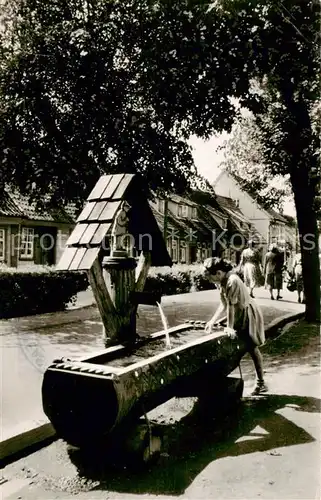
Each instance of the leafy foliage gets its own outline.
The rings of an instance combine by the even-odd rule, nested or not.
[[[207,279],[203,271],[202,265],[194,264],[190,265],[178,264],[171,267],[151,268],[150,272],[146,280],[145,291],[158,292],[162,295],[170,295],[186,293],[193,291],[200,291],[214,289],[217,287]]]
[[[49,194],[53,203],[82,200],[102,173],[139,172],[145,176],[152,189],[174,189],[184,191],[193,179],[195,172],[190,148],[185,140],[193,133],[207,137],[215,130],[230,129],[236,112],[229,96],[246,94],[249,86],[243,72],[245,61],[248,57],[246,41],[250,27],[245,18],[241,21],[242,32],[235,38],[236,22],[230,15],[223,19],[221,11],[209,8],[211,1],[179,0],[175,2],[104,0],[73,0],[67,3],[61,0],[16,0],[13,20],[3,35],[0,92],[1,105],[0,132],[2,181],[15,183],[24,192],[39,200],[44,193]]]
[[[79,291],[87,290],[88,286],[88,280],[85,273],[69,272],[44,271],[40,272],[14,272],[5,270],[0,272],[0,318],[6,318],[31,315],[64,310],[67,305]]]
[[[263,208],[275,208],[280,211],[282,211],[284,199],[291,194],[291,191],[288,178],[281,175],[273,175],[266,164],[265,158],[263,152],[263,138],[252,114],[248,114],[240,117],[233,127],[229,137],[220,148],[224,151],[224,159],[220,167],[227,170],[236,180],[244,191],[251,195]]]
[[[318,127],[313,127],[311,115],[320,99],[320,2],[316,0],[179,0],[175,1],[143,0],[15,0],[13,14],[7,15],[1,52],[0,110],[0,154],[2,181],[17,184],[23,193],[29,193],[39,201],[45,192],[54,203],[83,199],[102,172],[141,172],[154,190],[187,189],[195,173],[191,153],[186,141],[192,133],[207,138],[215,131],[230,130],[237,113],[230,97],[235,97],[255,115],[262,139],[264,161],[272,175],[289,175],[297,210],[300,235],[311,233],[315,236],[315,249],[309,253],[302,248],[303,268],[308,311],[320,316],[318,248],[315,202],[318,198],[320,176]]]
[[[253,92],[253,99],[244,98],[240,102],[254,112],[260,132],[264,163],[272,175],[289,175],[297,212],[299,234],[302,254],[303,276],[306,299],[306,318],[310,320],[320,319],[320,274],[318,254],[318,234],[316,214],[320,192],[320,175],[318,123],[313,123],[313,115],[318,113],[320,105],[320,64],[321,60],[320,45],[320,2],[315,0],[284,0],[280,2],[275,0],[250,2],[243,0],[227,1],[223,3],[226,10],[237,15],[242,13],[241,9],[244,4],[251,7],[250,15],[253,27],[252,48],[255,48],[251,54],[254,70],[251,76],[255,79],[257,90]],[[307,234],[313,235],[314,240],[312,248],[305,246],[304,239]]]

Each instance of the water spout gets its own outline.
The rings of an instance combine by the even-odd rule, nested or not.
[[[167,319],[161,306],[159,302],[156,302],[157,306],[158,306],[161,318],[162,321],[165,334],[165,338],[166,346],[167,348],[171,348],[171,343],[170,339],[169,332],[168,333],[169,328],[168,324]]]

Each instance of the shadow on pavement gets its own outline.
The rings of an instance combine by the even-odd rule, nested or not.
[[[268,395],[260,398],[249,398],[240,403],[229,416],[210,417],[197,402],[188,415],[175,424],[162,426],[164,449],[159,461],[148,468],[115,468],[115,464],[100,452],[83,454],[79,451],[69,452],[70,459],[77,468],[80,476],[99,483],[95,490],[106,490],[124,493],[143,493],[176,495],[181,494],[210,463],[224,457],[234,457],[250,453],[267,451],[280,447],[291,446],[316,441],[309,433],[276,411],[289,406],[294,411],[303,412],[320,413],[320,400],[316,398],[284,395]]]

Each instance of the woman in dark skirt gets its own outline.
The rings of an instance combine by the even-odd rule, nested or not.
[[[282,299],[280,292],[283,287],[283,278],[282,274],[283,270],[283,253],[278,249],[276,245],[271,245],[265,257],[264,266],[265,284],[268,288],[270,292],[271,300],[274,300],[273,292],[276,288],[277,292],[276,300]]]

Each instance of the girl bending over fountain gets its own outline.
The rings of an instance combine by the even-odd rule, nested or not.
[[[253,360],[257,376],[257,384],[252,394],[257,395],[268,391],[267,387],[264,381],[262,356],[259,348],[265,341],[264,325],[262,313],[258,305],[251,297],[245,285],[239,277],[233,270],[232,264],[225,260],[215,257],[204,260],[204,272],[210,281],[219,285],[221,303],[210,321],[206,324],[205,331],[210,333],[214,325],[226,318],[227,326],[224,331],[232,338],[238,336],[244,339],[247,344],[249,352]]]

